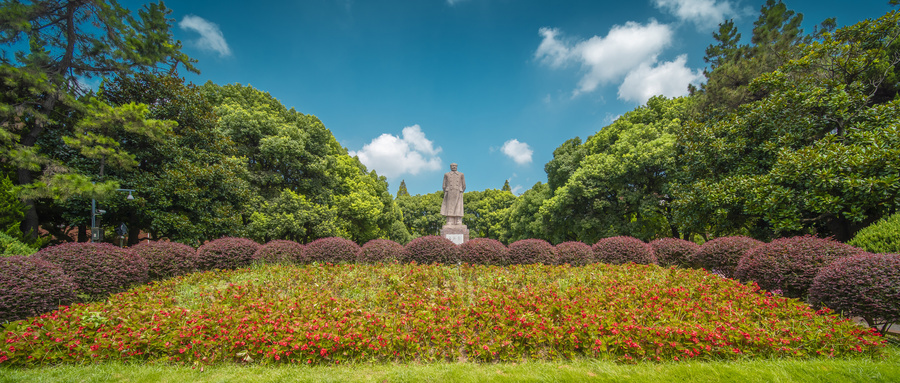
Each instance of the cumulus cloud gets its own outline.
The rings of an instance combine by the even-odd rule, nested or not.
[[[713,0],[654,0],[654,5],[660,9],[669,12],[683,21],[694,23],[700,29],[707,30],[712,29],[729,17],[736,14],[731,2],[727,0],[723,1]]]
[[[222,33],[217,24],[208,21],[200,17],[193,15],[186,15],[178,25],[183,30],[187,30],[194,31],[200,34],[200,38],[191,41],[192,44],[203,50],[217,52],[220,57],[231,56],[231,51]]]
[[[652,19],[647,25],[634,22],[614,26],[605,37],[595,36],[585,41],[568,42],[562,39],[560,30],[552,28],[541,28],[539,32],[543,39],[535,53],[535,59],[553,68],[558,68],[574,63],[579,64],[584,72],[572,96],[593,91],[598,87],[618,80],[638,65],[655,63],[660,52],[672,43],[673,29]]]
[[[652,67],[648,63],[643,63],[627,75],[618,90],[618,95],[620,99],[637,102],[641,104],[645,103],[651,96],[664,95],[668,97],[686,96],[688,84],[698,84],[705,78],[700,70],[692,70],[686,66],[687,55],[680,55],[674,61],[662,63]]]
[[[509,157],[518,164],[523,165],[531,162],[532,160],[533,151],[527,143],[520,142],[516,139],[512,139],[505,142],[500,151]]]
[[[442,165],[441,158],[437,156],[443,148],[433,146],[433,141],[427,139],[425,134],[419,125],[413,125],[403,129],[400,137],[385,133],[374,139],[360,150],[350,152],[349,156],[358,156],[359,160],[369,168],[388,178],[394,178],[404,174],[416,175],[424,171],[433,171],[441,169]]]

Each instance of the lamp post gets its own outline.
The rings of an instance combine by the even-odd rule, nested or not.
[[[106,212],[105,210],[96,210],[96,200],[92,198],[91,207],[92,211],[91,216],[91,238],[89,242],[102,241],[102,233],[100,229],[96,223],[96,217]],[[136,190],[132,189],[117,189],[114,191],[123,192],[128,191],[127,200],[134,200],[132,193]]]

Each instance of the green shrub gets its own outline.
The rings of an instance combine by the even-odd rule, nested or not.
[[[900,213],[897,213],[883,219],[859,231],[848,244],[873,253],[900,253]]]
[[[508,249],[499,241],[487,238],[474,238],[459,245],[461,262],[472,264],[493,265],[508,265],[510,261]]]
[[[460,251],[458,246],[447,238],[436,236],[422,236],[411,241],[405,246],[403,262],[415,262],[419,264],[456,264],[460,259]]]
[[[589,264],[595,263],[595,259],[593,251],[590,246],[578,241],[563,242],[555,246],[557,256],[559,264],[568,264],[574,266],[583,266]]]
[[[151,242],[143,242],[129,248],[138,255],[144,258],[148,264],[148,275],[150,279],[161,279],[173,277],[190,273],[196,270],[198,261],[197,250],[190,246],[181,243],[165,241],[155,241]]]
[[[804,298],[814,279],[820,270],[838,259],[863,253],[861,249],[829,239],[824,239],[811,236],[794,237],[777,239],[769,243],[753,248],[741,259],[735,272],[735,277],[745,281],[755,281],[761,288],[771,291],[780,291],[784,296],[794,298]]]
[[[273,240],[260,247],[254,255],[254,260],[259,262],[273,264],[273,263],[288,264],[299,264],[308,263],[304,258],[302,245],[294,241],[286,240]]]
[[[197,268],[203,271],[217,269],[235,269],[249,266],[252,262],[254,255],[261,245],[249,239],[227,237],[214,240],[207,243],[200,247],[197,252]]]
[[[0,258],[0,322],[18,320],[54,310],[61,305],[68,305],[76,299],[75,290],[76,286],[72,278],[65,274],[60,267],[45,260],[34,257],[12,256]]]
[[[704,269],[721,274],[728,278],[733,278],[738,264],[742,257],[750,250],[764,244],[765,243],[755,239],[743,236],[733,236],[729,237],[722,237],[714,239],[703,244],[694,255],[691,262],[692,267]]]
[[[878,254],[864,253],[839,259],[819,271],[809,290],[809,301],[816,308],[824,306],[839,312],[849,317],[858,316],[864,318],[871,327],[879,327],[883,333],[890,324],[900,322],[900,254]]]
[[[18,255],[27,256],[35,253],[38,250],[23,243],[17,239],[4,233],[0,233],[0,255],[5,256]]]
[[[509,252],[510,263],[522,265],[527,264],[535,264],[554,265],[559,263],[558,258],[554,247],[548,242],[542,239],[524,239],[512,243],[508,246]]]
[[[86,294],[95,298],[117,293],[125,290],[133,285],[146,283],[148,276],[148,266],[147,261],[129,249],[121,248],[108,243],[80,243],[70,242],[42,249],[32,256],[50,262],[60,267],[62,271],[71,277],[76,285],[76,292]]]
[[[303,255],[304,260],[311,262],[333,263],[348,262],[355,262],[360,248],[360,246],[351,240],[339,237],[328,237],[318,239],[304,246]]]
[[[373,239],[364,244],[360,250],[357,257],[357,262],[361,264],[385,262],[398,262],[403,256],[404,247],[395,241],[384,239]]]
[[[686,268],[691,267],[691,263],[695,253],[700,249],[700,245],[693,242],[677,238],[659,238],[649,243],[653,250],[658,262],[661,266],[676,266]]]
[[[652,264],[657,262],[651,246],[639,239],[627,236],[619,236],[602,239],[592,246],[596,261],[609,264],[617,265],[630,263],[643,264]]]

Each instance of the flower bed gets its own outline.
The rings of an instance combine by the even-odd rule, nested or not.
[[[471,265],[456,266],[396,264],[376,266],[343,264],[298,266],[272,265],[260,268],[194,273],[111,296],[108,301],[73,306],[8,325],[0,338],[0,365],[35,365],[116,360],[209,364],[227,362],[271,364],[288,362],[306,364],[403,361],[495,361],[516,362],[531,359],[560,359],[581,356],[619,360],[624,362],[788,357],[878,355],[884,343],[873,331],[826,312],[815,312],[798,300],[764,294],[760,289],[698,270],[665,269],[651,265],[592,265],[581,267],[531,265],[506,267]]]

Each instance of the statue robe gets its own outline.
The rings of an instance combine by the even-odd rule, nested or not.
[[[461,217],[464,215],[463,194],[466,188],[464,174],[456,171],[445,173],[443,180],[443,187],[444,195],[440,213],[442,216],[453,217]]]

